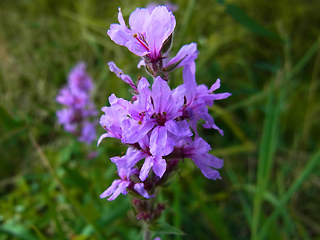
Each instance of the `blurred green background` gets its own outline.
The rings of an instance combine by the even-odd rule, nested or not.
[[[179,0],[173,2],[180,8],[174,13],[177,21],[172,52],[176,53],[183,44],[197,42],[200,53],[197,62],[197,81],[209,86],[219,77],[222,81],[221,93],[227,91],[233,94],[230,98],[217,102],[210,110],[216,122],[226,133],[222,138],[217,131],[201,131],[201,135],[212,145],[212,153],[224,159],[225,165],[221,172],[223,180],[215,181],[207,180],[189,159],[181,165],[181,171],[168,187],[163,188],[159,198],[166,203],[167,208],[161,220],[175,227],[162,229],[158,235],[165,239],[218,239],[222,240],[239,239],[320,239],[320,137],[320,97],[319,93],[320,67],[320,0],[229,1]],[[140,227],[130,209],[129,197],[121,196],[112,203],[99,198],[99,194],[108,187],[116,176],[115,168],[108,159],[125,151],[125,146],[119,147],[119,142],[112,139],[105,140],[99,148],[86,146],[67,133],[57,124],[55,111],[61,107],[54,101],[58,91],[65,83],[68,72],[78,61],[85,61],[95,84],[94,101],[98,109],[107,104],[107,97],[114,92],[117,96],[127,98],[129,94],[127,86],[108,71],[107,62],[113,61],[128,74],[134,77],[146,74],[135,67],[139,60],[125,48],[117,45],[110,40],[106,33],[110,24],[117,22],[117,8],[121,5],[125,20],[136,7],[145,7],[148,1],[112,1],[82,0],[78,1],[0,0],[0,240],[15,239],[31,240],[36,239],[141,239]],[[172,75],[172,85],[181,82],[181,70]],[[96,158],[88,160],[87,155],[91,151],[99,151]],[[172,235],[177,232],[175,228],[180,228],[186,235]],[[99,126],[99,134],[103,133]]]

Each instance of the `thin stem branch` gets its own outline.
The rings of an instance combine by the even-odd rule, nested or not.
[[[148,227],[148,225],[145,225],[144,230],[144,235],[143,233],[144,237],[144,240],[151,240],[151,232]]]

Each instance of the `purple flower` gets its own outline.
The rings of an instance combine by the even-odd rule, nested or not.
[[[184,108],[183,113],[184,117],[189,119],[191,126],[197,135],[196,126],[197,128],[197,122],[201,119],[205,120],[205,124],[203,124],[203,128],[211,128],[215,129],[219,131],[222,136],[223,132],[219,127],[214,124],[214,120],[208,112],[208,106],[210,107],[214,104],[214,100],[218,100],[227,98],[232,94],[228,93],[221,93],[215,94],[214,91],[220,88],[220,78],[212,85],[209,90],[206,85],[201,85],[197,86],[195,79],[195,75],[194,70],[191,65],[183,69],[183,75],[184,83],[186,91],[186,99],[187,101]]]
[[[112,24],[107,33],[114,42],[120,45],[125,46],[132,52],[137,55],[142,57],[146,56],[151,62],[155,62],[161,60],[161,50],[165,42],[170,36],[172,34],[176,24],[175,18],[171,12],[164,6],[157,6],[151,13],[146,9],[142,8],[138,8],[129,16],[129,24],[130,28],[126,27],[120,8],[119,9],[118,19],[120,24]]]
[[[188,158],[191,158],[193,161],[201,171],[206,178],[214,180],[218,179],[222,179],[219,173],[216,169],[219,169],[223,167],[223,160],[216,157],[208,153],[211,149],[210,145],[201,138],[196,138],[195,141],[189,141],[189,143],[183,146],[182,151],[184,156]]]
[[[86,67],[85,63],[79,63],[73,68],[69,74],[68,79],[68,84],[71,90],[72,91],[76,91],[89,92],[92,88],[93,87],[91,78],[90,77],[87,73],[86,71]]]
[[[182,114],[181,109],[183,105],[184,101],[183,95],[179,94],[180,87],[172,91],[168,85],[169,84],[158,76],[154,81],[152,88],[152,91],[149,90],[147,80],[145,79],[141,79],[138,85],[139,92],[143,92],[143,94],[138,96],[138,100],[133,104],[131,106],[129,110],[130,116],[125,122],[124,126],[126,130],[123,134],[123,142],[132,144],[137,142],[143,138],[148,134],[150,134],[150,141],[149,148],[152,155],[157,158],[171,153],[173,149],[176,138],[181,138],[192,135],[187,121],[177,121],[176,119]]]
[[[146,78],[140,77],[136,83],[112,62],[108,63],[110,71],[115,73],[118,77],[132,88],[133,98],[129,101],[116,97],[113,93],[109,98],[110,107],[102,107],[103,114],[100,119],[100,124],[107,131],[98,139],[98,144],[106,137],[116,138],[128,146],[126,154],[122,156],[112,157],[111,160],[117,167],[120,179],[115,180],[112,184],[100,197],[108,197],[108,200],[113,200],[120,194],[127,194],[128,190],[147,198],[151,197],[148,192],[155,192],[158,185],[163,184],[175,169],[182,158],[190,158],[207,178],[215,180],[221,178],[218,170],[224,165],[222,160],[210,154],[210,145],[197,135],[197,124],[201,118],[205,121],[203,127],[216,129],[223,135],[222,130],[217,127],[208,111],[215,101],[229,97],[230,93],[214,93],[220,86],[219,79],[209,88],[204,85],[198,85],[195,78],[196,65],[195,61],[198,55],[197,44],[191,43],[183,46],[173,58],[169,59],[173,33],[176,23],[173,14],[164,6],[151,6],[147,9],[138,8],[129,16],[129,28],[125,24],[120,7],[118,15],[119,24],[111,24],[108,34],[113,41],[120,45],[125,46],[136,55],[142,57],[138,67],[143,65],[153,78],[152,87]],[[168,85],[169,73],[181,67],[183,68],[183,84],[172,90]],[[75,106],[74,100],[64,93],[59,101]],[[150,219],[150,213],[143,211],[138,214],[140,219]],[[61,119],[67,122],[73,115],[68,112],[63,112]],[[83,103],[78,101],[79,109]],[[72,129],[74,125],[67,126]]]
[[[96,125],[98,125],[94,122],[90,122],[86,121],[82,123],[81,136],[80,134],[79,138],[78,138],[80,142],[86,142],[87,144],[91,144],[92,142],[96,140]]]
[[[89,119],[97,115],[97,113],[93,104],[90,99],[90,92],[93,86],[91,79],[86,72],[86,67],[84,63],[80,63],[71,70],[68,79],[68,85],[62,88],[56,98],[57,102],[65,106],[62,110],[57,111],[58,122],[63,125],[65,130],[77,136],[79,141],[88,143],[89,144],[96,139],[96,131],[95,129],[96,125],[95,121],[92,121]]]
[[[144,188],[144,184],[142,183],[135,183],[135,184],[130,180],[130,176],[137,173],[137,169],[133,168],[119,168],[118,166],[118,174],[120,178],[121,179],[114,180],[110,187],[106,190],[100,195],[100,198],[104,198],[109,197],[108,200],[111,201],[118,197],[121,194],[127,195],[127,188],[131,188],[131,190],[135,190],[137,193],[146,198],[154,197],[152,196],[154,195],[149,195],[147,191]]]
[[[131,103],[121,98],[117,98],[113,93],[109,98],[110,107],[104,107],[101,109],[104,113],[105,114],[101,116],[100,120],[100,124],[107,132],[100,137],[98,141],[98,146],[104,138],[109,137],[115,138],[122,139],[122,125],[123,120],[127,118],[128,114],[128,109]]]
[[[174,12],[178,10],[178,6],[172,3],[168,2],[167,2],[163,5],[169,10],[167,11]],[[154,9],[158,6],[158,4],[154,2],[150,3],[145,7],[147,8],[150,13],[151,14]]]

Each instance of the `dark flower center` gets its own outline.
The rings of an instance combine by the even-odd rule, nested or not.
[[[163,114],[159,113],[158,114],[154,113],[151,118],[156,119],[158,124],[161,126],[165,126],[164,125],[167,120],[166,117],[167,113],[165,112],[161,113]]]

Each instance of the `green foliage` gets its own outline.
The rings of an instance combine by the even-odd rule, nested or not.
[[[197,42],[200,53],[197,62],[197,82],[210,85],[219,77],[222,81],[222,90],[233,94],[229,99],[218,102],[210,110],[216,122],[226,132],[222,138],[216,131],[204,130],[200,133],[213,147],[212,153],[224,159],[225,165],[221,172],[223,181],[206,180],[189,159],[180,164],[181,171],[159,195],[167,208],[154,230],[163,239],[258,239],[319,239],[320,229],[319,205],[317,199],[320,193],[319,138],[320,97],[318,93],[320,76],[319,4],[317,0],[250,1],[233,1],[175,0],[180,9],[175,13],[177,26],[173,39],[172,51],[176,53],[183,44]],[[55,112],[59,107],[55,100],[58,89],[64,86],[69,69],[79,61],[87,61],[89,72],[95,82],[94,100],[98,108],[107,104],[107,98],[112,92],[121,97],[129,97],[127,86],[107,70],[107,62],[113,60],[127,73],[136,79],[145,72],[135,68],[139,60],[125,49],[113,43],[106,34],[107,27],[117,20],[117,8],[121,6],[126,20],[133,9],[147,5],[147,1],[101,1],[93,0],[71,1],[0,1],[0,163],[0,240],[19,239],[72,239],[76,240],[107,239],[142,239],[141,227],[130,208],[129,197],[122,196],[112,203],[99,198],[99,194],[108,187],[116,176],[114,167],[108,159],[126,150],[115,140],[104,140],[99,148],[86,146],[79,143],[56,123]],[[181,80],[181,70],[171,76],[173,86]],[[87,154],[97,150],[98,156],[90,160]]]

